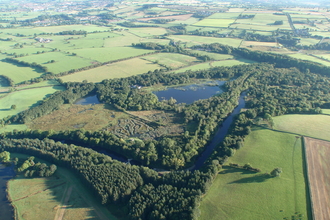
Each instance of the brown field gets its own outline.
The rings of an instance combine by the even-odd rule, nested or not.
[[[172,19],[179,20],[183,21],[188,19],[193,15],[191,14],[187,14],[183,15],[179,15],[167,16],[158,17],[146,18],[141,18],[137,20],[145,21],[157,19]]]
[[[124,113],[113,110],[110,106],[102,104],[96,105],[63,105],[60,109],[55,111],[50,114],[41,117],[34,120],[28,124],[28,127],[32,129],[50,130],[51,129],[56,131],[65,130],[73,130],[82,128],[86,130],[91,130],[95,131],[106,127],[110,124],[116,124],[119,118],[127,117],[128,116]]]
[[[307,163],[308,176],[310,192],[311,193],[312,209],[313,215],[315,220],[323,220],[330,219],[330,156],[330,142],[309,138],[304,137]]]

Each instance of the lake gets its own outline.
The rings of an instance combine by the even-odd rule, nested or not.
[[[92,105],[96,104],[100,104],[100,102],[97,97],[97,95],[92,95],[94,96],[88,96],[84,98],[79,99],[75,102],[74,103],[74,104],[81,105],[87,105],[92,104]]]
[[[219,94],[223,92],[224,91],[220,89],[220,86],[224,85],[226,81],[210,81],[212,82],[208,82],[201,84],[194,84],[185,86],[170,88],[166,89],[166,90],[154,92],[154,93],[158,98],[160,101],[164,100],[168,100],[172,97],[173,98],[178,102],[175,103],[183,103],[190,104],[194,102],[195,101],[202,99],[207,99],[214,95]]]
[[[13,208],[7,198],[7,194],[6,190],[7,188],[7,184],[8,180],[9,180],[15,176],[15,173],[12,165],[8,167],[3,164],[0,163],[0,219],[3,220],[13,220],[14,218],[14,213]]]

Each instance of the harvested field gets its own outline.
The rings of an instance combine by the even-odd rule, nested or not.
[[[309,186],[311,195],[313,216],[315,220],[323,220],[330,219],[330,161],[329,163],[330,155],[330,142],[308,138],[304,137],[305,144],[305,148],[307,163]]]

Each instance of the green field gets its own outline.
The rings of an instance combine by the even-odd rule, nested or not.
[[[149,61],[138,58],[131,59],[106,65],[92,69],[76,73],[62,77],[60,78],[65,82],[80,82],[86,80],[89,82],[100,82],[105,79],[128,77],[134,75],[145,73],[149,71],[152,71],[156,69],[160,69],[160,66]]]
[[[2,71],[1,74],[2,75],[8,76],[9,78],[13,80],[14,84],[16,84],[24,81],[29,80],[32,78],[40,77],[42,73],[39,73],[37,72],[38,70],[33,69],[29,67],[19,66],[9,63],[0,61],[0,68],[3,70],[7,70],[6,71]]]
[[[212,66],[216,67],[217,66],[231,66],[245,64],[249,64],[254,63],[256,62],[251,60],[245,59],[237,59],[235,60],[230,60],[216,61],[212,62],[211,65]]]
[[[39,101],[40,101],[48,95],[52,94],[56,91],[65,89],[61,86],[49,86],[51,87],[36,88],[17,91],[10,93],[6,96],[0,99],[0,119],[5,117],[8,116],[14,115],[31,107],[35,105]],[[16,109],[11,109],[11,105],[16,105]]]
[[[307,199],[303,166],[302,148],[300,139],[296,139],[294,135],[276,132],[271,130],[254,128],[252,132],[246,139],[244,143],[244,147],[236,152],[235,156],[231,157],[229,162],[243,165],[249,162],[253,167],[261,169],[261,173],[254,173],[237,168],[232,168],[228,166],[224,165],[222,170],[215,180],[211,188],[201,202],[201,220],[210,220],[227,219],[236,220],[275,219],[289,219],[297,212],[303,215],[305,220],[308,214],[307,207]],[[270,178],[263,173],[270,172],[276,167],[281,167],[283,172],[280,177]]]
[[[212,15],[207,18],[209,19],[237,19],[237,17],[241,14],[239,13],[216,13],[212,14]]]
[[[314,45],[320,42],[320,41],[319,39],[307,38],[301,38],[300,40],[300,44],[303,45],[308,45],[308,46],[310,45]]]
[[[117,219],[103,206],[97,202],[94,195],[77,179],[73,173],[66,169],[58,167],[54,176],[46,178],[26,178],[19,176],[9,181],[9,194],[17,211],[19,219],[26,220],[32,219],[36,220],[55,219],[59,220],[62,219],[78,220],[85,219],[94,219],[113,220]],[[22,160],[28,159],[28,155],[12,153],[11,156],[12,158],[16,157]],[[38,162],[48,163],[37,158],[33,161]]]
[[[302,115],[298,114],[296,115],[288,115],[278,116],[273,118],[274,120],[275,125],[274,129],[291,132],[316,138],[318,138],[330,141],[330,137],[329,133],[330,127],[330,117],[326,115]]]
[[[155,35],[162,35],[166,33],[167,33],[166,29],[162,28],[157,28],[152,27],[148,28],[131,28],[130,27],[129,32],[139,36],[140,37],[151,37]]]
[[[307,60],[318,63],[328,66],[330,66],[330,62],[320,59],[319,58],[304,54],[287,54],[290,56],[298,59]]]
[[[153,50],[140,49],[132,47],[112,47],[110,48],[89,48],[74,50],[70,50],[71,53],[75,53],[80,57],[101,62],[105,62],[110,61],[117,60],[125,58],[133,57],[153,52]]]
[[[166,66],[167,67],[174,68],[178,68],[189,65],[200,61],[197,58],[190,56],[174,53],[156,53],[158,54],[147,55],[149,56],[144,56],[143,59]]]
[[[200,55],[206,55],[210,57],[215,60],[222,60],[233,59],[234,57],[233,55],[225,54],[221,54],[209,52],[196,50],[191,50],[192,52],[197,53]]]
[[[211,67],[210,62],[204,62],[206,63],[202,63],[186,67],[178,69],[179,70],[173,71],[173,73],[177,73],[184,72],[188,70],[191,70],[192,71],[205,69],[212,68],[212,65]]]
[[[198,22],[192,25],[196,26],[200,26],[215,27],[227,27],[235,21],[234,19],[203,19],[203,20]]]
[[[168,38],[175,40],[176,41],[180,41],[188,44],[187,46],[199,44],[205,44],[218,43],[227,45],[235,47],[238,47],[242,41],[241,39],[233,38],[224,38],[206,37],[200,36],[182,35],[173,35]]]
[[[47,53],[18,58],[16,59],[30,63],[34,62],[43,66],[47,67],[49,71],[56,74],[62,72],[87,66],[92,65],[95,60],[89,60],[91,59],[81,57],[72,55],[73,54],[67,54],[63,52],[51,52]],[[52,60],[56,61],[53,63],[47,63],[51,61]]]

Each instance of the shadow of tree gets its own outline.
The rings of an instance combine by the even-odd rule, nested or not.
[[[221,174],[225,174],[234,173],[249,174],[256,174],[256,172],[251,171],[241,168],[237,168],[229,166],[226,166],[226,165],[222,167],[223,170],[218,173]]]
[[[265,181],[271,178],[273,178],[268,174],[257,174],[257,175],[249,177],[242,178],[238,180],[231,182],[228,184],[243,183],[260,183]]]

